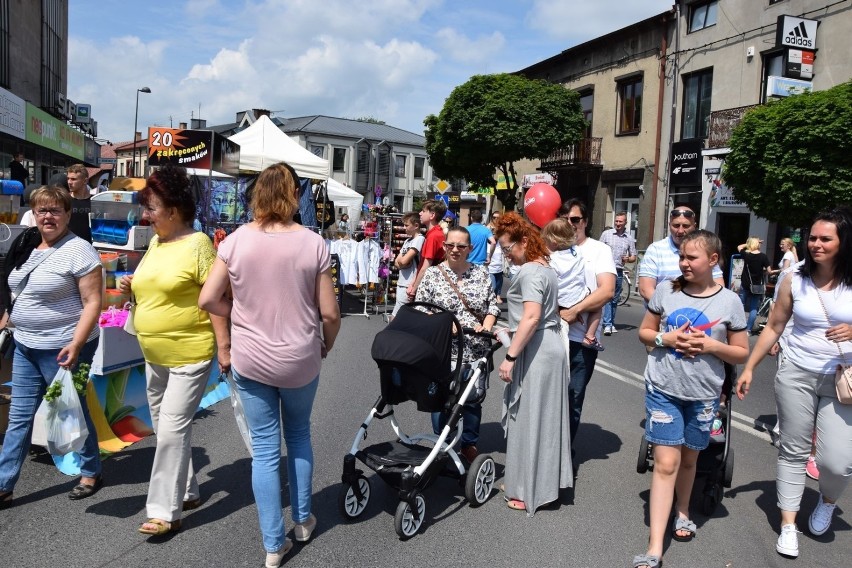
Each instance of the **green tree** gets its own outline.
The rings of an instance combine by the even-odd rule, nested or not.
[[[808,227],[816,213],[844,202],[852,202],[852,83],[848,82],[827,90],[791,96],[750,110],[733,132],[729,144],[731,151],[725,161],[723,176],[727,184],[732,187],[734,196],[761,217],[793,227]]]
[[[427,152],[436,174],[445,179],[453,177],[466,179],[468,183],[482,187],[496,187],[494,176],[497,170],[512,182],[509,188],[497,192],[497,196],[507,208],[513,209],[516,202],[517,176],[512,163],[522,159],[543,159],[558,149],[567,147],[578,141],[585,126],[578,95],[560,85],[511,74],[475,75],[470,80],[454,89],[438,115],[428,115],[424,121]]]

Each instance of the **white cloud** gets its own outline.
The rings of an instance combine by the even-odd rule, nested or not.
[[[482,63],[490,60],[503,49],[506,42],[502,32],[495,31],[488,35],[483,35],[473,39],[452,28],[443,28],[437,32],[436,37],[442,50],[446,51],[452,59],[465,63]]]

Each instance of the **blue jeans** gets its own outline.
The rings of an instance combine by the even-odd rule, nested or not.
[[[466,404],[462,408],[462,418],[463,426],[461,442],[461,447],[476,446],[479,438],[482,409],[481,403]],[[434,434],[438,435],[447,423],[449,416],[449,412],[432,412],[431,416]]]
[[[319,381],[319,375],[303,388],[278,388],[243,377],[233,368],[233,375],[244,410],[251,436],[253,453],[252,470],[252,487],[257,507],[264,548],[269,552],[275,552],[283,546],[286,533],[282,511],[280,474],[282,422],[287,450],[288,480],[292,519],[297,524],[307,521],[311,512],[313,460],[310,426],[311,412]]]
[[[56,357],[62,349],[31,349],[17,342],[14,353],[12,375],[12,399],[9,414],[9,424],[0,455],[0,491],[12,491],[19,478],[22,466],[30,448],[33,422],[35,414],[43,398],[48,384],[52,381],[59,368]],[[80,398],[89,435],[79,455],[81,459],[80,468],[82,477],[97,477],[101,472],[101,463],[96,429],[91,419],[84,394]],[[98,343],[97,339],[86,343],[78,356],[78,363],[91,363]]]
[[[500,297],[502,292],[504,276],[503,271],[498,273],[489,273],[491,283],[496,295]]]
[[[709,445],[711,429],[719,404],[718,397],[709,401],[691,400],[684,400],[665,394],[646,382],[646,416],[645,437],[651,444],[670,446],[684,446],[692,450],[701,451]]]
[[[615,323],[615,316],[619,300],[622,290],[624,269],[617,269],[617,273],[615,289],[612,299],[603,306],[602,321],[602,325],[604,328],[609,327],[614,327]]]
[[[745,310],[749,312],[746,330],[751,334],[763,296],[761,295],[754,295],[744,288],[743,289],[743,301]]]
[[[598,354],[597,350],[584,348],[580,342],[569,341],[570,369],[569,395],[570,433],[573,454],[573,447],[580,422],[586,389],[593,373]]]

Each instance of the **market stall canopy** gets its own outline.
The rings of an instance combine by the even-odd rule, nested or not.
[[[360,217],[364,196],[354,190],[329,177],[327,184],[327,191],[328,199],[334,202],[335,208],[346,207],[349,218],[350,227],[357,227]]]
[[[284,133],[266,115],[261,115],[250,127],[228,138],[240,146],[240,157],[239,170],[245,172],[258,172],[269,166],[283,161],[292,166],[301,178],[325,180],[329,178],[329,163],[327,159],[320,158],[301,146]]]

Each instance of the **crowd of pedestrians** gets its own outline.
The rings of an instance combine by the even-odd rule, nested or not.
[[[196,206],[185,171],[168,165],[151,175],[139,197],[156,235],[133,277],[122,278],[121,287],[135,297],[134,322],[145,360],[148,399],[157,440],[141,534],[162,535],[180,530],[182,512],[203,504],[190,457],[192,419],[214,364],[233,377],[250,432],[253,488],[267,568],[280,567],[291,548],[282,509],[280,482],[283,430],[294,538],[307,543],[318,522],[312,511],[313,456],[310,421],[322,360],[333,347],[340,328],[340,314],[333,289],[328,250],[320,237],[293,220],[298,210],[299,175],[284,163],[263,170],[251,193],[252,222],[239,228],[214,251],[209,238],[191,228]],[[820,500],[807,523],[812,534],[825,534],[852,473],[852,405],[835,391],[835,371],[852,362],[852,211],[844,206],[816,217],[800,263],[791,240],[780,242],[783,258],[774,272],[757,238],[744,244],[743,299],[723,286],[721,240],[713,233],[697,229],[695,211],[685,204],[671,209],[668,236],[650,245],[638,270],[638,285],[646,310],[637,338],[649,349],[645,369],[645,437],[653,446],[655,464],[649,500],[650,528],[648,550],[632,559],[634,568],[661,567],[667,527],[673,540],[690,541],[698,530],[688,511],[698,454],[708,446],[728,365],[745,364],[734,391],[741,399],[749,393],[755,367],[769,353],[780,353],[775,388],[780,435],[776,485],[782,526],[776,552],[791,557],[799,556],[797,519],[811,447],[819,470]],[[615,212],[615,226],[593,240],[587,204],[571,198],[540,228],[515,212],[493,212],[485,226],[481,210],[471,212],[469,227],[441,227],[448,211],[442,200],[425,201],[420,211],[403,215],[407,238],[393,263],[400,271],[396,309],[413,300],[433,303],[453,312],[466,327],[490,332],[498,322],[504,287],[510,343],[501,362],[492,365],[503,386],[501,422],[507,446],[502,489],[507,506],[532,516],[574,484],[578,460],[574,450],[586,394],[605,335],[617,333],[615,316],[626,264],[637,261],[636,244],[627,228],[627,212]],[[13,245],[0,290],[17,329],[10,424],[0,456],[0,508],[10,508],[39,400],[57,367],[75,368],[79,361],[91,361],[102,285],[99,259],[92,246],[69,231],[73,192],[44,187],[31,196],[35,226]],[[68,497],[81,500],[97,492],[103,483],[94,433],[81,451],[81,480]],[[762,298],[769,276],[780,273],[777,300],[750,356],[748,336],[754,324],[754,297]],[[460,455],[470,463],[476,458],[482,407],[476,400],[464,407]],[[46,301],[67,303],[63,321],[32,317]],[[489,353],[485,339],[468,340],[462,358],[471,362]],[[437,433],[447,417],[438,412],[432,418]]]

